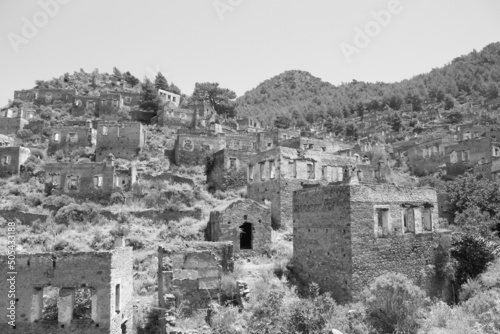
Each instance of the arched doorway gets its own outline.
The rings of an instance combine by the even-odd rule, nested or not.
[[[248,222],[246,222],[240,226],[240,249],[252,249],[252,224]]]

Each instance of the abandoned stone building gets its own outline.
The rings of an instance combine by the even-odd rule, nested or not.
[[[273,129],[258,133],[258,151],[262,152],[268,150],[278,147],[282,142],[290,139],[300,137],[300,130],[292,129]]]
[[[278,147],[267,151],[258,153],[253,157],[248,166],[247,181],[247,197],[261,203],[270,202],[272,223],[274,228],[281,226],[292,226],[292,199],[293,191],[301,189],[304,184],[320,184],[324,185],[330,182],[339,182],[344,180],[344,169],[354,168],[354,171],[348,171],[355,174],[355,177],[367,182],[364,178],[375,179],[371,172],[364,172],[355,167],[359,162],[353,157],[341,156],[328,153],[307,150],[301,151],[286,147]],[[366,165],[366,169],[370,169],[370,165]]]
[[[14,175],[18,175],[24,169],[25,161],[29,158],[30,154],[30,150],[28,148],[16,146],[0,146],[0,177],[6,177]]]
[[[18,131],[22,129],[28,124],[31,113],[26,113],[22,110],[17,111],[9,109],[5,109],[0,115],[0,134],[8,135],[12,134],[16,134]]]
[[[122,95],[118,93],[105,93],[100,95],[99,100],[99,104],[98,113],[99,117],[103,117],[116,116],[118,111],[122,109],[124,105],[124,101]]]
[[[229,189],[238,189],[246,186],[247,182],[247,171],[248,165],[256,152],[251,150],[246,151],[230,149],[223,149],[213,154],[206,164],[207,184],[209,192],[214,192],[217,190],[225,191]]]
[[[261,122],[257,119],[253,117],[243,117],[235,120],[238,125],[238,131],[249,132],[259,132],[263,131],[263,127]]]
[[[168,101],[173,103],[177,107],[179,106],[180,100],[180,95],[164,90],[160,89],[158,89],[158,96],[164,101]]]
[[[205,233],[205,237],[207,241],[232,241],[234,246],[234,253],[264,253],[270,251],[272,229],[271,222],[270,208],[254,201],[250,199],[238,199],[215,209],[210,214],[210,216]]]
[[[34,98],[33,102],[38,105],[52,105],[56,101],[60,101],[63,103],[73,103],[76,95],[76,90],[72,89],[58,89],[40,88],[35,90]]]
[[[60,150],[67,154],[76,149],[85,148],[92,148],[96,146],[97,132],[96,130],[92,128],[92,124],[90,121],[85,123],[85,125],[73,125],[57,124],[52,127],[52,130],[49,139],[47,154],[51,155]]]
[[[476,166],[480,169],[489,170],[487,177],[490,178],[491,176],[491,164],[493,160],[500,156],[500,142],[496,141],[496,137],[486,136],[484,137],[475,137],[460,141],[458,144],[446,147],[446,167],[447,175],[451,177],[455,177]]]
[[[186,165],[190,166],[199,165],[204,165],[207,157],[220,150],[225,148],[226,142],[224,134],[215,134],[214,132],[202,130],[198,130],[194,131],[178,131],[177,138],[175,144],[174,160],[177,165]]]
[[[164,246],[158,246],[158,299],[160,308],[167,309],[172,298],[178,306],[182,301],[189,314],[197,309],[208,309],[211,301],[217,301],[220,293],[222,275],[233,270],[234,266],[232,242],[186,242],[182,243],[170,243]],[[165,328],[165,317],[160,317],[163,331]]]
[[[134,183],[137,182],[137,173],[134,166],[127,169],[120,169],[115,167],[114,162],[114,158],[111,154],[103,163],[49,163],[45,164],[45,179],[46,193],[49,195],[65,195],[83,198],[92,199],[108,198],[114,192],[129,191]]]
[[[402,187],[389,184],[359,184],[357,185],[332,185],[299,190],[294,193],[293,204],[293,235],[294,259],[297,265],[296,269],[301,279],[308,283],[316,282],[322,291],[330,291],[337,302],[347,302],[358,300],[364,288],[370,285],[376,277],[388,272],[396,272],[404,274],[427,291],[429,295],[449,299],[447,283],[435,277],[424,277],[421,272],[430,264],[435,264],[436,246],[449,247],[451,242],[451,233],[438,227],[438,213],[436,191],[430,188],[420,188]]]
[[[77,117],[84,116],[88,112],[96,116],[99,114],[98,112],[100,104],[100,96],[75,96],[75,98],[71,110],[71,116]]]
[[[278,146],[288,147],[296,149],[317,151],[320,152],[335,153],[339,155],[349,156],[353,148],[352,144],[331,138],[327,139],[321,139],[313,137],[299,136],[301,137],[295,137],[281,142]]]
[[[120,91],[116,91],[115,93],[120,94],[123,98],[123,104],[126,106],[132,106],[140,104],[139,103],[140,95],[141,94],[137,92],[133,92],[121,90]]]
[[[141,153],[146,141],[146,130],[140,122],[114,122],[98,121],[96,152],[96,161],[104,161],[111,152],[116,158],[132,160],[136,158]]]
[[[32,90],[18,90],[14,91],[14,100],[19,100],[27,102],[33,102],[35,98],[36,91],[31,89]]]
[[[0,324],[0,333],[42,334],[75,333],[116,334],[121,333],[132,334],[136,333],[133,322],[133,272],[133,257],[131,248],[120,247],[110,251],[88,252],[20,253],[16,255],[15,296],[8,298],[10,287],[9,282],[4,279],[0,285],[0,293],[5,297],[0,300],[0,307],[8,312],[15,305],[15,313],[16,326],[12,327],[4,319]],[[9,256],[3,254],[0,258],[0,269],[5,273],[10,273]],[[56,301],[52,305],[49,300]]]

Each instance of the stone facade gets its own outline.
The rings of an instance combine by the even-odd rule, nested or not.
[[[332,138],[328,139],[320,139],[312,137],[302,137],[297,137],[281,142],[280,146],[293,148],[295,149],[308,150],[320,152],[335,153],[339,155],[344,155],[348,156],[353,148],[353,145]]]
[[[207,180],[208,190],[212,192],[219,190],[225,191],[229,189],[238,189],[246,186],[247,182],[247,169],[249,163],[255,154],[255,151],[244,151],[227,149],[223,149],[213,154],[213,158],[208,162],[206,167],[207,175]]]
[[[76,90],[67,89],[69,90],[61,89],[51,89],[41,88],[35,90],[34,100],[33,102],[38,105],[52,105],[56,101],[61,101],[64,103],[73,103],[76,95]]]
[[[24,168],[24,164],[30,155],[30,151],[28,148],[11,146],[0,147],[0,177],[6,177],[14,175],[19,175],[20,171]]]
[[[263,152],[275,148],[279,146],[281,142],[294,138],[300,137],[300,130],[290,129],[274,129],[258,133],[258,151]]]
[[[125,122],[121,123],[111,122],[100,122],[98,123],[96,153],[96,161],[104,161],[111,152],[116,158],[132,160],[136,158],[141,152],[146,140],[146,131],[143,125],[138,122]]]
[[[325,185],[331,182],[341,182],[344,178],[344,168],[355,166],[357,162],[355,158],[335,155],[323,152],[309,151],[302,151],[285,147],[279,147],[274,149],[256,154],[249,163],[247,177],[247,197],[261,203],[270,203],[273,228],[292,225],[292,199],[293,191],[301,189],[304,184],[320,184]],[[359,170],[355,170],[356,176]],[[366,173],[368,177],[371,173]]]
[[[88,122],[85,126],[81,126],[75,125],[71,126],[58,124],[53,127],[49,140],[47,153],[50,155],[61,149],[65,154],[69,154],[74,149],[90,147],[91,148],[95,147],[96,143],[97,134],[96,130],[92,128],[92,123]]]
[[[73,105],[71,109],[71,114],[75,117],[84,116],[88,111],[97,116],[99,114],[100,100],[100,96],[75,96],[75,101],[74,99]]]
[[[133,266],[132,248],[118,248],[112,251],[86,252],[21,253],[16,255],[16,266],[15,295],[11,299],[7,298],[11,283],[5,279],[0,283],[0,292],[4,298],[0,299],[0,306],[4,311],[11,307],[10,301],[15,301],[16,328],[5,323],[10,320],[2,320],[0,327],[0,333],[47,334],[69,333],[90,334],[132,334],[136,332],[133,322],[133,278],[132,274]],[[58,289],[57,319],[51,320],[44,319],[44,292],[45,288]],[[91,311],[82,319],[74,319],[75,294],[83,290],[90,291],[91,295],[90,299]],[[4,273],[12,272],[8,264],[10,258],[4,254],[0,259],[0,269]]]
[[[0,134],[6,135],[15,134],[20,130],[24,128],[28,123],[29,121],[23,117],[22,118],[22,113],[14,115],[10,114],[5,114],[5,117],[0,117]]]
[[[238,125],[238,130],[240,131],[251,132],[251,133],[263,131],[263,127],[260,121],[257,119],[253,117],[244,117],[240,119],[235,120]]]
[[[158,96],[164,101],[172,102],[177,108],[179,105],[180,99],[180,95],[167,91],[160,89],[158,89]]]
[[[500,156],[500,143],[493,141],[492,137],[487,136],[485,137],[473,138],[461,141],[458,144],[450,146],[446,148],[446,162],[447,176],[454,177],[477,165],[486,167],[486,170],[490,170],[489,175],[484,175],[489,178],[491,177],[491,169],[487,166],[491,166],[492,159]]]
[[[137,180],[137,175],[135,167],[125,170],[119,170],[115,168],[112,154],[105,162],[99,163],[47,163],[45,166],[45,179],[46,191],[48,195],[59,195],[64,194],[70,196],[92,199],[108,198],[114,191],[128,191]]]
[[[190,166],[199,165],[204,165],[206,161],[206,157],[220,150],[225,148],[226,142],[224,134],[215,134],[209,131],[187,131],[185,132],[178,132],[177,139],[175,145],[174,161],[178,165],[186,165]]]
[[[122,95],[118,93],[106,93],[100,95],[99,100],[99,104],[98,113],[99,117],[116,116],[118,111],[122,109],[124,105],[124,101]]]
[[[158,248],[158,299],[160,308],[167,309],[168,303],[166,296],[171,295],[175,296],[177,305],[184,302],[189,312],[199,309],[207,309],[212,301],[217,301],[221,285],[221,278],[224,273],[234,270],[232,242],[187,242],[182,244],[173,243]],[[163,317],[161,328],[165,329],[165,321]]]
[[[434,278],[425,279],[421,274],[422,269],[436,261],[434,252],[436,245],[450,246],[450,232],[438,227],[438,215],[437,198],[435,189],[403,187],[386,184],[359,184],[357,185],[333,185],[300,190],[295,192],[293,200],[293,237],[294,257],[299,275],[305,282],[316,282],[322,291],[330,291],[337,302],[347,302],[357,300],[363,290],[377,277],[388,272],[397,272],[402,273],[427,290],[431,296],[448,297],[445,283]]]
[[[268,252],[270,247],[272,234],[270,208],[262,205],[250,199],[239,199],[218,208],[211,212],[205,235],[207,241],[232,241],[234,246],[234,252],[249,253],[247,252],[258,253]]]

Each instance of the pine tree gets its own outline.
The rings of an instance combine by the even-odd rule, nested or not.
[[[146,77],[142,86],[142,91],[140,97],[139,105],[142,110],[152,111],[156,112],[159,108],[161,100],[158,96],[157,90],[154,85],[149,78]]]
[[[158,72],[156,77],[154,85],[156,89],[168,90],[169,87],[167,79],[164,76],[161,72]]]
[[[117,69],[119,68],[115,67],[113,69],[113,76],[118,79],[122,79],[122,73]]]

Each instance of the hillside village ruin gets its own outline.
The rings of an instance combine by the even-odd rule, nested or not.
[[[152,176],[134,167],[117,166],[118,159],[135,162],[143,152],[148,140],[147,124],[170,127],[176,132],[175,139],[162,149],[169,162],[178,166],[205,166],[207,189],[212,192],[247,188],[246,197],[216,208],[210,213],[203,241],[159,245],[157,257],[158,306],[163,310],[162,325],[167,325],[176,305],[185,300],[191,311],[209,308],[221,288],[221,276],[233,270],[235,258],[269,253],[273,230],[287,228],[293,230],[293,254],[296,265],[295,273],[304,284],[317,282],[322,292],[331,292],[337,302],[356,301],[366,286],[382,273],[393,271],[407,275],[431,296],[449,300],[449,282],[443,279],[421,277],[420,272],[435,260],[436,247],[450,247],[450,232],[447,228],[452,219],[446,195],[430,188],[396,186],[389,158],[379,158],[378,152],[412,166],[424,166],[431,173],[455,176],[474,167],[489,180],[500,180],[500,129],[490,126],[446,125],[444,137],[423,141],[417,136],[396,142],[397,133],[385,133],[385,144],[373,142],[377,126],[383,116],[375,113],[364,116],[365,128],[357,142],[350,142],[326,132],[322,127],[309,131],[266,128],[256,119],[245,117],[230,121],[218,116],[207,102],[193,104],[180,109],[181,95],[165,91],[158,92],[167,105],[155,115],[131,112],[132,120],[120,121],[115,116],[125,108],[137,104],[140,94],[124,91],[104,93],[98,96],[81,96],[75,90],[53,89],[34,89],[14,92],[14,99],[45,106],[61,102],[71,104],[71,115],[79,120],[47,124],[23,110],[2,110],[0,117],[0,134],[5,136],[0,145],[0,177],[23,174],[31,150],[8,139],[23,128],[46,134],[48,140],[43,175],[46,196],[66,195],[81,200],[94,201],[131,191],[143,179],[159,180],[168,179],[176,183],[195,184],[192,180],[165,173]],[[16,333],[134,333],[132,251],[118,235],[114,250],[83,253],[77,252],[23,253],[18,256],[18,272],[31,278],[18,285],[20,299],[16,303],[20,317],[17,329],[1,324],[0,333]],[[43,295],[46,288],[58,290],[58,312],[56,318],[44,320]],[[74,319],[75,292],[86,289],[92,311],[83,319]],[[0,211],[4,218],[30,224],[39,217],[29,217],[29,212]],[[418,119],[423,123],[443,112],[430,102],[429,108],[419,114]],[[72,158],[75,152],[84,152],[88,159],[82,161]],[[1,256],[0,269],[6,272],[7,256]],[[59,154],[71,157],[69,162],[56,160]],[[411,104],[402,106],[403,113],[412,113]],[[6,295],[6,287],[2,282],[0,294]],[[3,310],[7,307],[2,297],[0,305]]]

